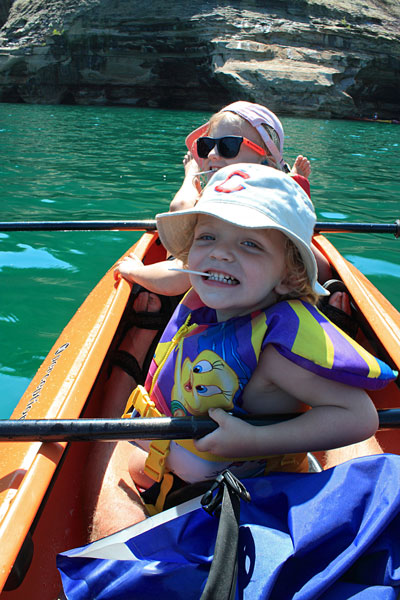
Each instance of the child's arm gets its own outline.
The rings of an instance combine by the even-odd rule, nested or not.
[[[170,205],[170,212],[172,212],[191,208],[195,205],[201,190],[200,184],[196,175],[200,170],[200,169],[198,164],[189,151],[185,156],[183,161],[185,172],[184,180],[181,187],[176,194]]]
[[[183,267],[182,262],[177,259],[156,263],[149,265],[145,265],[133,254],[121,260],[114,270],[114,278],[118,279],[120,275],[129,281],[138,283],[151,292],[171,296],[185,293],[191,287],[189,275],[183,272],[171,271],[171,267]]]
[[[258,397],[246,399],[245,404],[250,404],[248,412],[269,413],[288,412],[287,407],[283,410],[275,401],[272,406],[268,406],[268,396],[272,398],[277,396],[271,392],[271,384],[312,408],[292,420],[268,426],[252,426],[226,413],[221,409],[211,409],[210,416],[220,425],[217,430],[196,442],[197,449],[225,456],[259,456],[271,454],[292,453],[323,450],[344,446],[366,439],[374,434],[378,426],[378,417],[375,407],[365,391],[323,378],[302,368],[280,355],[272,346],[268,346],[261,356],[259,364],[248,385],[253,388],[252,393],[259,389]],[[261,381],[271,393],[262,394]],[[259,378],[255,385],[250,386],[254,377]],[[254,410],[250,410],[254,399]]]

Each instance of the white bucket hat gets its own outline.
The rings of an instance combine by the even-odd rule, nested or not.
[[[284,139],[284,133],[282,125],[279,119],[272,111],[261,105],[245,101],[237,101],[221,109],[220,113],[228,111],[236,114],[248,121],[258,132],[280,169],[284,170],[285,164],[282,156]],[[197,153],[194,145],[197,139],[204,136],[207,132],[209,127],[209,121],[189,134],[185,141],[187,148],[194,154],[195,158]],[[279,141],[279,149],[276,145],[263,125],[265,124],[273,128],[277,134]]]
[[[203,214],[212,216],[240,227],[262,229],[275,229],[280,231],[293,241],[301,255],[314,291],[321,295],[330,294],[317,281],[317,264],[310,246],[316,220],[313,204],[301,187],[288,175],[270,167],[258,164],[239,163],[222,168],[215,173],[204,190],[197,203],[193,208],[181,211],[164,213],[156,215],[158,232],[162,243],[173,256],[180,258],[189,247],[198,215]]]

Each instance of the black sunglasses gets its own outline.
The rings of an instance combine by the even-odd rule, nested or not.
[[[220,156],[226,158],[233,158],[238,155],[242,143],[260,155],[265,155],[267,152],[258,145],[244,137],[240,136],[225,136],[220,138],[205,137],[201,137],[196,140],[197,149],[197,153],[199,157],[204,159],[207,158],[212,149],[216,146]]]

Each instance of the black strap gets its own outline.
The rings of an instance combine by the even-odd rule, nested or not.
[[[140,367],[138,362],[136,358],[128,352],[123,350],[116,350],[110,354],[110,373],[113,366],[118,366],[135,380],[136,384],[143,385],[145,380],[145,374],[144,370]]]
[[[350,315],[339,309],[329,304],[330,296],[324,296],[319,299],[318,307],[325,316],[355,340],[359,326],[357,317],[357,313],[352,302],[350,303],[351,313]],[[342,280],[333,279],[326,281],[322,286],[329,291],[332,296],[336,292],[344,292],[351,298],[348,290]]]
[[[210,489],[202,498],[201,503],[204,509],[211,514],[219,515],[219,523],[213,558],[208,578],[200,600],[234,600],[236,594],[237,568],[237,555],[239,531],[240,505],[240,498],[250,502],[250,496],[243,484],[228,470],[224,470],[217,478]]]

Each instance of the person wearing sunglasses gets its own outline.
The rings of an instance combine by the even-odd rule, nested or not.
[[[281,122],[274,113],[262,105],[243,101],[237,101],[223,108],[212,116],[208,122],[191,132],[186,139],[187,153],[184,158],[185,177],[182,185],[170,205],[170,211],[182,210],[194,205],[202,187],[216,170],[237,162],[261,163],[290,173],[310,197],[310,189],[308,179],[311,172],[310,161],[305,157],[299,154],[291,170],[283,158],[284,131]]]

